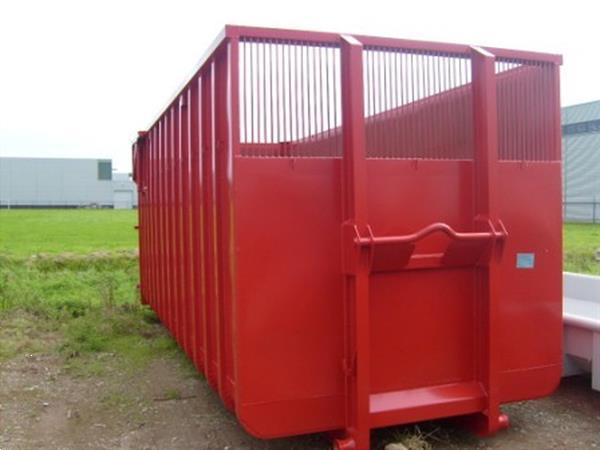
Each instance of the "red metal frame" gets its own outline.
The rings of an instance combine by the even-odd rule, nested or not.
[[[335,448],[369,449],[371,428],[458,415],[476,434],[489,435],[509,425],[499,406],[503,403],[546,395],[554,389],[560,375],[561,309],[560,120],[558,83],[560,56],[485,47],[303,31],[227,26],[201,61],[197,70],[147,132],[141,132],[133,148],[134,174],[139,189],[140,271],[142,301],[150,305],[248,432],[263,438],[333,430]],[[522,253],[535,257],[535,266],[523,268],[514,263]]]

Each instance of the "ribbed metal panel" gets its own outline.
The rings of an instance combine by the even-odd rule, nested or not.
[[[564,175],[563,196],[565,205],[564,212],[566,221],[593,221],[595,212],[595,221],[600,220],[600,205],[594,203],[600,202],[600,133],[588,133],[584,134],[565,136],[563,140],[563,165]]]
[[[571,136],[563,139],[564,151],[564,161],[566,185],[565,193],[568,199],[573,200],[590,200],[594,198],[600,199],[600,133]]]

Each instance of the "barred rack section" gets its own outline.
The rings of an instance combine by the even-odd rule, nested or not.
[[[497,78],[498,151],[500,160],[513,161],[557,161],[561,159],[560,146],[556,145],[556,126],[555,119],[559,104],[556,75],[554,64],[516,59],[497,58],[495,63]]]
[[[463,55],[456,54],[371,47],[367,47],[363,54],[364,97],[367,140],[367,155],[371,157],[388,158],[462,159],[472,159],[473,153],[471,70],[470,60]]]
[[[450,53],[372,46],[364,46],[363,65],[365,120],[368,158],[473,159],[473,145],[472,72],[470,54]],[[331,44],[244,38],[240,42],[240,135],[242,156],[267,157],[339,157],[342,151],[341,124],[340,52],[338,46]],[[559,101],[557,95],[549,95],[555,82],[554,64],[543,62],[498,58],[496,63],[499,146],[499,160],[551,161],[560,160],[560,153],[553,141],[554,113]]]
[[[340,54],[339,47],[329,44],[311,44],[304,42],[283,41],[259,39],[243,39],[240,43],[240,135],[243,156],[269,157],[286,156],[341,156],[341,141]]]

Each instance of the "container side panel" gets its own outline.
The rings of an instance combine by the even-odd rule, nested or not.
[[[228,46],[217,54],[215,61],[215,83],[214,87],[215,103],[215,136],[216,140],[215,153],[215,174],[216,224],[217,231],[215,243],[218,254],[217,258],[218,264],[217,280],[218,286],[217,316],[218,340],[217,346],[218,350],[219,392],[226,405],[231,407],[233,403],[233,374],[231,318],[232,314],[232,276],[230,252],[231,232],[231,225],[230,221],[231,209],[230,183],[231,177],[229,167],[231,161],[229,127],[228,86]]]
[[[549,394],[558,384],[561,372],[562,310],[561,173],[559,127],[558,67],[548,63],[511,59],[498,59],[496,63],[498,108],[499,154],[501,161],[499,168],[500,216],[509,231],[503,262],[499,273],[504,297],[501,306],[500,356],[503,369],[500,390],[503,402],[537,397]]]
[[[560,162],[525,165],[505,162],[500,164],[500,184],[503,194],[500,200],[501,216],[510,234],[504,253],[504,260],[499,273],[502,288],[500,352],[501,364],[503,370],[501,391],[502,401],[511,401],[537,397],[549,394],[557,385],[560,379],[562,359],[561,349],[562,335],[562,262],[561,239],[562,226]]]
[[[240,157],[235,159],[236,182],[235,187],[237,306],[235,318],[238,336],[236,352],[238,401],[236,409],[242,423],[252,434],[269,437],[338,428],[343,424],[343,404],[344,382],[343,368],[344,342],[342,293],[343,283],[340,256],[340,159],[304,158],[293,160]]]

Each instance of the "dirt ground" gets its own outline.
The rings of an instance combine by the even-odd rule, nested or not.
[[[204,380],[193,374],[181,358],[164,357],[154,360],[146,368],[131,370],[113,362],[111,353],[97,355],[106,369],[101,376],[95,375],[77,376],[66,370],[64,357],[50,353],[17,357],[0,364],[0,449],[149,449],[329,449],[328,441],[325,436],[317,435],[270,441],[261,441],[248,436],[237,423],[234,416],[224,409],[217,395],[213,393]],[[372,437],[373,445],[380,449],[393,438],[416,430],[427,436],[434,448],[552,449],[600,449],[600,393],[591,390],[589,377],[575,377],[564,380],[558,391],[550,398],[509,405],[504,408],[511,418],[512,428],[492,438],[479,439],[465,433],[446,422],[432,422],[415,427],[378,430]]]

